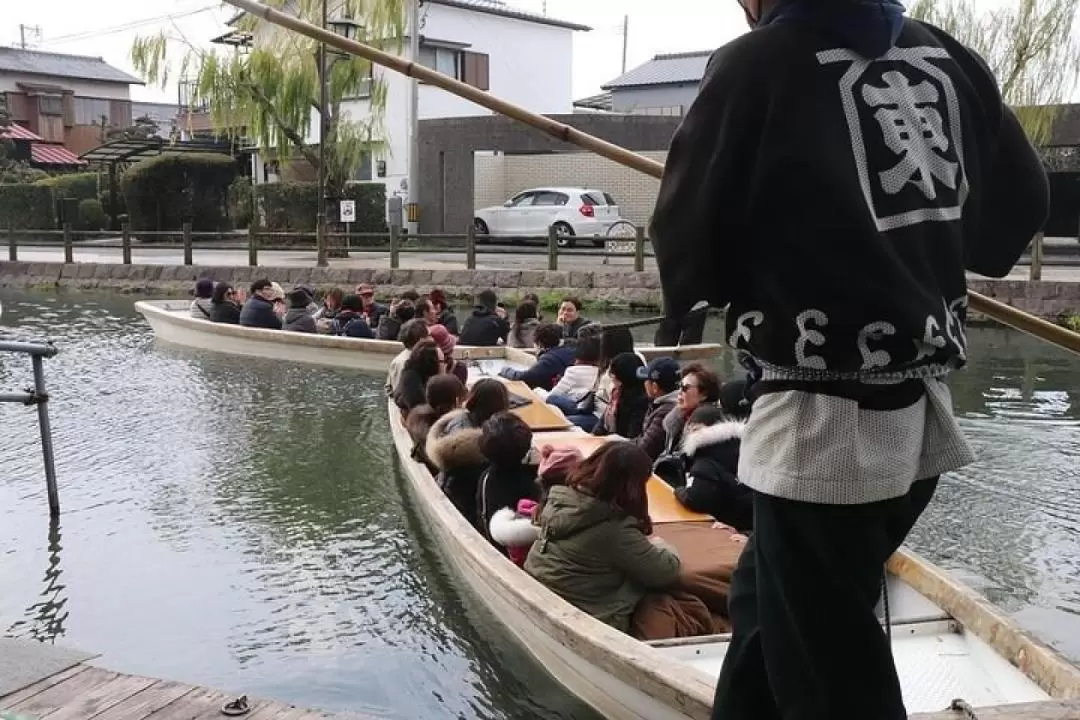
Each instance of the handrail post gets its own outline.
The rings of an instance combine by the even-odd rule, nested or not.
[[[1029,280],[1034,281],[1039,281],[1042,277],[1043,253],[1043,248],[1044,232],[1039,232],[1034,237],[1031,248],[1031,257],[1029,269]]]
[[[122,262],[124,265],[128,265],[132,264],[130,225],[126,222],[121,223],[122,257]]]
[[[74,263],[73,256],[73,247],[71,229],[71,223],[63,223],[63,244],[65,263],[70,264]]]
[[[248,265],[255,268],[258,264],[258,258],[257,235],[256,229],[253,225],[248,228]]]
[[[635,247],[634,266],[635,272],[643,272],[645,268],[645,228],[642,226],[636,226],[635,231]]]
[[[17,262],[18,258],[17,235],[14,227],[10,226],[7,231],[8,237],[9,261],[12,262]]]
[[[558,271],[558,233],[554,225],[548,227],[548,271]]]
[[[50,423],[47,406],[48,396],[44,380],[43,357],[39,355],[33,355],[32,360],[34,379],[34,393],[36,398],[46,480],[50,516],[54,518],[59,517],[60,509],[55,470],[55,462]]]
[[[400,240],[399,229],[397,225],[390,225],[390,269],[399,269],[399,250]]]
[[[190,222],[185,222],[182,226],[183,250],[183,265],[188,266],[193,265],[192,231],[192,226]]]
[[[476,229],[474,224],[470,223],[467,229],[466,236],[466,266],[468,270],[476,270]]]

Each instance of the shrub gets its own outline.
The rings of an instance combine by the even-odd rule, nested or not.
[[[229,187],[237,173],[237,162],[229,155],[209,153],[173,154],[167,153],[135,164],[125,173],[122,184],[124,200],[133,230],[180,230],[184,222],[191,222],[194,230],[212,232],[230,229],[227,208]]]
[[[79,202],[78,209],[78,226],[80,230],[95,231],[104,229],[108,223],[108,219],[100,201],[96,199],[84,199]]]
[[[233,228],[245,228],[250,225],[252,218],[252,194],[251,177],[241,176],[235,179],[229,187],[228,196],[228,212]]]
[[[280,182],[257,185],[257,195],[262,217],[268,229],[272,231],[284,231],[313,232],[316,228],[318,201],[318,184],[308,182]],[[354,232],[361,233],[382,232],[386,230],[385,215],[386,192],[382,183],[359,183],[347,185],[343,197],[356,200],[356,221],[349,228]]]
[[[99,188],[98,174],[91,172],[89,173],[78,173],[52,176],[38,181],[34,184],[51,188],[57,201],[67,198],[75,198],[79,200],[98,198]],[[107,191],[107,181],[104,187]]]
[[[0,224],[3,228],[28,229],[57,229],[53,203],[53,194],[51,188],[32,184],[0,184]]]

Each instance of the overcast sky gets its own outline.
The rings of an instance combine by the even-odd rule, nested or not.
[[[546,0],[548,15],[594,27],[592,32],[576,34],[574,57],[574,99],[599,92],[600,85],[621,73],[623,16],[629,14],[628,69],[660,53],[713,49],[747,29],[737,0],[671,0],[662,3],[655,0]],[[140,34],[154,34],[161,30],[196,41],[207,40],[222,32],[223,24],[232,15],[232,8],[209,0],[37,0],[0,0],[5,7],[0,20],[0,44],[17,45],[20,40],[20,24],[41,27],[40,43],[33,30],[27,30],[27,40],[43,50],[104,57],[110,64],[132,72],[128,53],[133,39]],[[165,91],[155,88],[133,88],[134,100],[176,102],[175,87]],[[511,6],[541,13],[545,0],[507,0]]]

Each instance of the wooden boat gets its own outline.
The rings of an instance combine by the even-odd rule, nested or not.
[[[134,308],[146,318],[156,336],[164,341],[183,346],[232,354],[364,370],[385,372],[394,356],[401,352],[403,346],[398,342],[285,332],[216,323],[190,316],[190,301],[166,301],[137,301]],[[702,360],[718,357],[724,350],[720,344],[708,343],[673,347],[640,347],[643,357],[671,356],[683,361]],[[506,357],[502,348],[472,348],[460,346],[455,352],[455,357]]]
[[[654,720],[709,718],[715,684],[730,637],[726,635],[641,643],[576,609],[511,563],[466,521],[441,491],[427,468],[411,458],[411,441],[401,422],[400,412],[391,402],[388,408],[392,434],[408,486],[440,551],[471,592],[489,609],[511,635],[563,686],[608,718]],[[903,549],[891,560],[887,585],[894,655],[909,712],[936,712],[948,707],[954,698],[962,698],[975,708],[994,707],[1017,711],[992,715],[996,718],[1080,718],[1080,703],[1056,703],[1056,699],[1080,698],[1080,671],[1056,651],[1029,636],[989,602],[922,558]],[[674,509],[657,507],[650,487],[650,512],[656,522],[683,520]],[[535,433],[553,444],[576,431],[563,429]],[[853,713],[872,718],[870,709]]]

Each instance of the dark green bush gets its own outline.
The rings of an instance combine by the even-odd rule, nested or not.
[[[209,232],[230,230],[227,205],[229,187],[238,172],[235,159],[228,155],[212,153],[193,153],[188,154],[165,154],[134,164],[124,175],[122,185],[124,200],[132,230],[180,230],[184,222],[191,222],[194,230]]]
[[[100,201],[96,199],[84,199],[79,202],[78,209],[78,226],[80,230],[95,231],[104,229],[108,223],[108,218]]]
[[[251,177],[241,176],[235,179],[229,187],[228,198],[229,217],[234,228],[245,228],[250,225],[252,217],[252,194]]]
[[[269,231],[313,232],[316,228],[318,201],[318,187],[317,183],[295,182],[280,182],[257,185],[257,194],[263,221]],[[356,221],[350,228],[352,232],[361,233],[382,232],[386,229],[385,218],[386,187],[380,183],[360,183],[347,185],[343,197],[356,201]]]
[[[98,198],[99,188],[98,174],[91,172],[89,173],[78,173],[52,176],[38,181],[34,184],[51,188],[57,200],[68,198],[75,198],[79,200]],[[107,179],[103,184],[107,187]]]
[[[20,229],[56,229],[57,225],[54,210],[52,188],[31,184],[0,184],[0,227]]]

